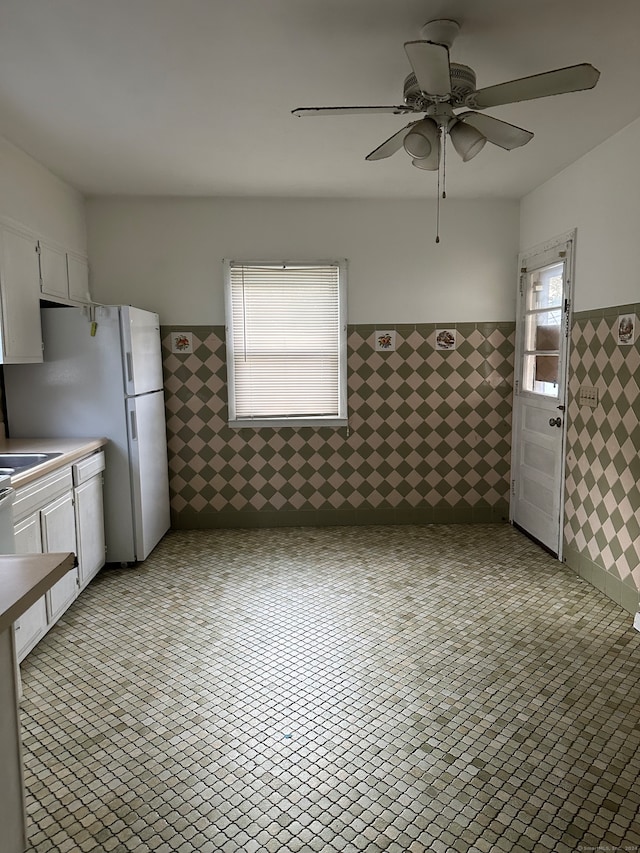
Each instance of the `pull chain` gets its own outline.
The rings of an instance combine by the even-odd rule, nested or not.
[[[442,126],[440,138],[441,143],[440,150],[440,155],[438,165],[437,205],[436,218],[436,243],[440,242],[439,230],[440,226],[440,199],[446,199],[446,150],[447,130],[446,126]],[[440,189],[441,185],[441,174],[442,176],[442,194]]]
[[[442,131],[442,135],[443,139],[442,144],[443,175],[443,187],[442,198],[446,200],[446,150],[447,134],[447,130],[446,126],[443,126]]]
[[[437,198],[436,221],[436,245],[440,242],[439,230],[440,224],[440,198],[446,198],[446,193],[444,189],[444,157],[445,145],[444,128],[442,128],[440,134],[439,142],[441,143],[440,146],[438,166]],[[441,171],[442,175],[443,190],[441,195]]]
[[[440,215],[440,160],[438,166],[437,189],[437,198],[436,221],[436,237],[435,241],[437,245],[440,241],[439,233]]]

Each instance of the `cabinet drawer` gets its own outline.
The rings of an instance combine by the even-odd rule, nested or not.
[[[99,473],[105,469],[105,456],[103,450],[87,458],[80,461],[72,465],[73,473],[73,482],[75,486],[80,485]]]
[[[15,522],[36,511],[49,502],[72,488],[72,476],[71,465],[41,478],[35,482],[17,490],[13,507],[13,513]]]

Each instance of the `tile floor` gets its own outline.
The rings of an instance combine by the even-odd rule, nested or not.
[[[640,635],[631,628],[631,616],[506,525],[192,531],[171,533],[141,568],[103,571],[24,663],[24,748],[32,851],[193,853],[275,851],[389,851],[537,851],[637,850],[640,845]]]

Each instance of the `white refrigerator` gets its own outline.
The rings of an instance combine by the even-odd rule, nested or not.
[[[126,564],[144,560],[169,528],[170,520],[167,450],[159,319],[158,314],[127,306],[99,306],[91,317],[87,309],[63,307],[43,308],[41,312],[44,348],[44,364],[5,365],[4,370],[9,436],[13,438],[107,437],[104,495],[107,561]]]

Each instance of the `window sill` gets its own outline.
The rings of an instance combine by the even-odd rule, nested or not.
[[[348,419],[343,418],[256,418],[229,421],[228,426],[233,429],[247,429],[268,427],[277,428],[322,427],[339,428],[348,426]]]

